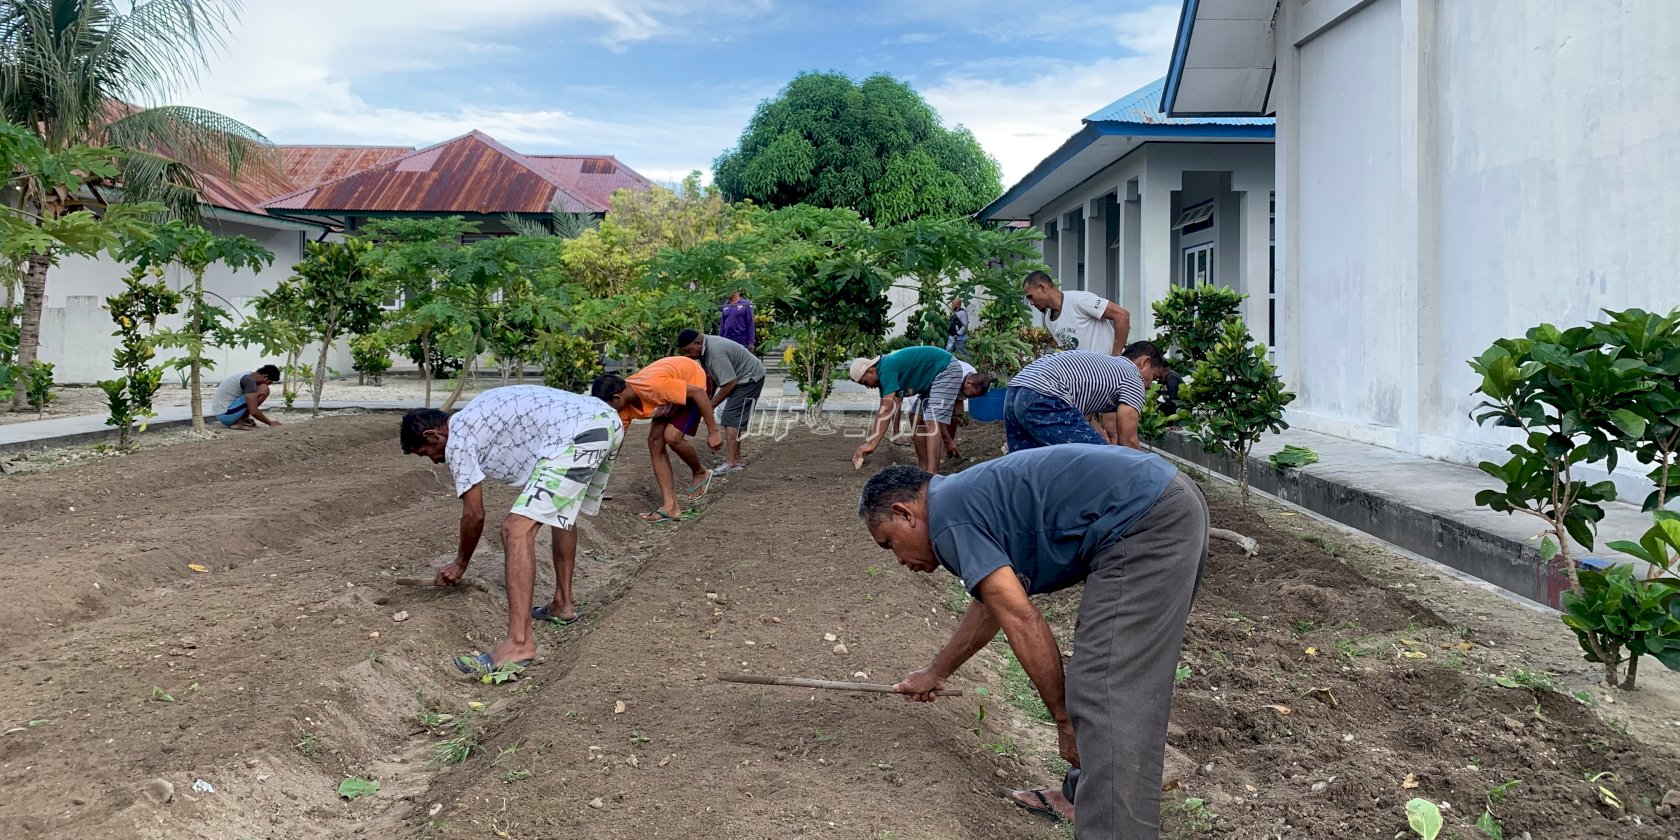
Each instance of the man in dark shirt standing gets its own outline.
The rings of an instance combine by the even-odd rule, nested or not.
[[[1057,724],[1060,753],[1072,767],[1061,792],[1076,814],[1076,838],[1155,840],[1159,834],[1159,797],[1174,675],[1188,613],[1206,562],[1209,514],[1199,487],[1158,456],[1123,447],[1068,444],[1020,451],[943,478],[906,465],[893,465],[871,478],[861,495],[859,513],[874,539],[912,570],[931,572],[942,566],[958,576],[974,598],[951,639],[927,668],[912,672],[895,689],[928,703],[952,673],[1002,631]],[[1064,674],[1060,652],[1049,626],[1028,596],[1062,589],[1084,582],[1072,660]],[[1042,805],[1052,804],[1043,791],[1035,791]]]

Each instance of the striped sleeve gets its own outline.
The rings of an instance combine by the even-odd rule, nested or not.
[[[1011,386],[1027,387],[1047,396],[1058,398],[1085,414],[1111,413],[1123,404],[1131,406],[1141,414],[1146,394],[1141,375],[1135,365],[1127,359],[1089,351],[1075,350],[1052,354],[1036,360],[1025,367],[1010,382]]]

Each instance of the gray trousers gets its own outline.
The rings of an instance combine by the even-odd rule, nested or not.
[[[1121,542],[1094,558],[1081,601],[1072,657],[1066,672],[1065,694],[1082,766],[1069,772],[1062,791],[1075,806],[1075,836],[1081,840],[1156,840],[1159,835],[1159,810],[1167,730],[1176,668],[1190,607],[1206,565],[1209,517],[1205,496],[1193,481],[1180,472],[1146,515],[1125,532]]]

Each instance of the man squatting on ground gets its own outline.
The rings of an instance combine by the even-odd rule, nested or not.
[[[708,431],[707,442],[713,453],[721,449],[723,441],[707,391],[706,375],[699,362],[685,356],[673,356],[654,361],[626,379],[614,374],[602,374],[593,381],[591,395],[617,410],[625,425],[642,418],[651,420],[648,443],[654,474],[662,495],[660,509],[640,514],[641,520],[654,523],[676,520],[683,515],[682,501],[695,502],[706,494],[713,478],[713,472],[705,468],[689,440],[703,419]],[[674,450],[690,470],[692,479],[679,500],[668,452]]]
[[[577,619],[572,587],[577,545],[575,526],[580,514],[596,515],[623,437],[623,424],[613,410],[598,399],[536,385],[515,385],[488,390],[451,416],[435,409],[415,409],[406,413],[401,426],[402,451],[448,465],[463,505],[457,558],[437,572],[436,583],[450,587],[459,584],[482,534],[485,519],[482,482],[488,477],[523,489],[501,526],[509,611],[507,636],[490,651],[457,657],[456,666],[466,673],[481,673],[511,662],[527,665],[536,651],[531,625],[533,618],[565,624]],[[556,577],[556,593],[550,603],[533,608],[535,578],[534,563],[536,533],[545,525],[552,527],[552,556]]]
[[[223,426],[238,429],[253,429],[259,421],[269,426],[279,426],[279,422],[268,417],[260,409],[270,395],[270,385],[281,381],[281,373],[277,366],[268,363],[251,372],[233,374],[222,381],[212,396],[210,405],[217,413],[216,418]]]
[[[990,377],[981,373],[965,374],[963,367],[950,353],[938,347],[918,346],[901,349],[885,356],[853,359],[850,365],[850,377],[854,382],[879,389],[881,402],[870,436],[853,454],[854,467],[861,468],[865,458],[876,450],[897,413],[904,396],[918,396],[922,418],[939,431],[938,435],[917,435],[914,442],[919,464],[928,473],[937,473],[943,454],[957,455],[951,432],[952,417],[957,402],[963,398],[983,395],[990,387]]]
[[[720,475],[742,470],[746,466],[741,454],[741,437],[749,425],[753,410],[761,396],[767,372],[756,355],[745,346],[722,336],[704,335],[693,329],[685,329],[677,337],[678,350],[682,355],[698,360],[715,386],[710,398],[713,405],[724,405],[719,421],[723,429],[725,445],[725,462],[715,470]]]
[[[1080,350],[1053,353],[1030,362],[1010,380],[1006,394],[1004,415],[1006,442],[1009,451],[1066,443],[1119,444],[1142,450],[1137,431],[1149,384],[1164,376],[1166,368],[1159,350],[1152,343],[1140,341],[1128,346],[1120,357]]]
[[[1209,514],[1200,489],[1161,457],[1124,447],[1071,444],[1015,452],[944,478],[906,465],[892,465],[871,478],[861,493],[859,513],[874,540],[914,571],[931,572],[942,566],[959,577],[973,598],[952,637],[928,667],[911,673],[894,689],[930,703],[952,673],[1002,631],[1057,724],[1060,755],[1072,766],[1060,793],[1073,805],[1077,838],[1155,840],[1159,833],[1159,800],[1174,674],[1190,607],[1206,564]],[[1064,675],[1061,653],[1048,624],[1028,597],[1084,582],[1072,658]],[[1043,790],[1023,794],[1051,806]]]

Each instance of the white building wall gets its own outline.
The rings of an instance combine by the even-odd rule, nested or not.
[[[1670,175],[1680,168],[1680,4],[1669,0],[1369,0],[1284,0],[1274,92],[1279,120],[1280,219],[1278,248],[1288,335],[1296,342],[1284,371],[1300,397],[1291,413],[1295,425],[1441,458],[1470,462],[1500,457],[1508,432],[1478,427],[1469,417],[1477,381],[1466,363],[1500,337],[1516,336],[1537,323],[1582,324],[1606,308],[1670,309],[1679,306],[1680,205],[1670,194]]]
[[[69,256],[49,272],[42,324],[41,359],[55,365],[54,380],[65,384],[87,384],[114,377],[112,357],[118,343],[104,299],[121,291],[128,267],[108,258],[89,259]],[[259,272],[234,272],[221,265],[210,267],[205,276],[206,290],[222,298],[240,318],[249,317],[251,301],[292,274],[292,267],[302,259],[306,233],[296,229],[279,229],[234,221],[206,219],[206,225],[220,235],[242,235],[250,237],[275,254],[273,264]],[[227,372],[248,370],[264,363],[284,364],[284,359],[265,358],[257,347],[212,349],[207,355],[216,360],[215,368],[205,379],[216,382]],[[347,373],[351,369],[348,349],[341,343],[329,356],[328,366]],[[181,290],[191,278],[178,266],[171,266],[164,275],[171,288]],[[161,319],[159,328],[180,326],[181,317]],[[176,351],[158,350],[159,363],[170,358]],[[305,353],[304,361],[313,365],[318,348]],[[174,384],[173,373],[164,382]]]

